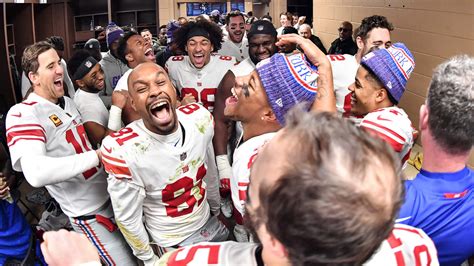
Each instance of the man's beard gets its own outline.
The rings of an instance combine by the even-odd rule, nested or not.
[[[97,93],[101,91],[101,89],[97,89],[93,84],[87,84],[86,82],[86,86],[82,89],[84,89],[89,92],[92,93]]]

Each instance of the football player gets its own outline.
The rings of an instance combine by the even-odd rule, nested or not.
[[[414,131],[410,120],[405,112],[400,108],[396,106],[404,93],[407,82],[415,66],[414,58],[411,53],[403,43],[397,43],[386,49],[379,49],[375,46],[373,51],[363,57],[354,82],[349,88],[351,92],[351,112],[358,116],[363,117],[360,123],[361,127],[388,142],[398,154],[403,163],[409,158],[411,149],[413,144],[413,137]]]
[[[88,51],[84,50],[78,50],[73,55],[68,62],[68,70],[72,77],[72,81],[76,84],[78,88],[75,94],[74,101],[83,120],[84,127],[93,147],[98,147],[104,137],[111,132],[116,131],[121,128],[121,121],[120,117],[116,117],[117,121],[109,121],[109,113],[99,96],[99,92],[105,88],[104,73],[101,66],[98,62],[96,58],[92,57]],[[126,92],[117,91],[112,94],[112,105],[120,109],[124,108],[127,98]],[[117,125],[110,130],[108,129],[108,125]]]
[[[128,85],[127,80],[132,70],[138,65],[144,62],[154,62],[155,59],[151,44],[144,39],[140,34],[134,31],[127,31],[119,40],[117,50],[118,58],[129,68],[118,81],[114,91],[128,91]],[[123,110],[117,106],[112,105],[110,112],[111,119],[116,120],[116,118],[121,117],[125,125],[140,118],[138,113],[132,108],[128,100]]]
[[[7,116],[7,138],[14,170],[23,172],[28,182],[34,187],[45,187],[51,195],[60,205],[64,213],[69,217],[74,230],[87,236],[97,249],[104,263],[108,265],[116,265],[117,263],[134,264],[135,260],[128,246],[113,221],[113,213],[107,189],[106,175],[100,164],[99,152],[93,150],[85,130],[82,119],[73,101],[68,97],[64,97],[63,81],[64,70],[60,64],[60,58],[51,45],[45,42],[39,42],[25,48],[22,59],[22,66],[32,83],[33,91],[26,100],[12,107]]]
[[[222,48],[217,53],[221,55],[233,56],[239,63],[249,57],[248,50],[248,41],[245,35],[245,19],[243,14],[239,11],[233,11],[228,13],[225,19],[226,24],[225,28],[229,35],[224,36],[224,40],[222,44]]]
[[[223,195],[227,195],[230,188],[230,180],[232,173],[230,161],[228,155],[232,153],[236,143],[229,141],[229,132],[228,128],[234,126],[230,122],[224,115],[225,100],[232,95],[231,91],[235,82],[235,75],[231,68],[225,75],[218,87],[216,94],[215,110],[213,114],[216,122],[215,129],[216,133],[213,140],[214,148],[216,156],[216,161],[219,174],[221,191]],[[249,43],[248,51],[250,60],[246,59],[253,67],[262,60],[270,57],[277,52],[277,47],[275,44],[277,41],[277,33],[272,23],[264,20],[260,20],[253,23],[247,36]],[[223,205],[223,214],[230,217],[232,214],[231,204]],[[236,124],[235,130],[237,137],[241,135],[241,128]],[[231,203],[224,198],[223,203]],[[228,143],[230,143],[230,151],[228,154]]]
[[[215,94],[219,84],[226,73],[236,62],[234,57],[225,55],[215,55],[211,53],[220,50],[223,38],[222,31],[215,23],[209,22],[205,20],[201,20],[196,22],[190,22],[185,24],[175,31],[174,40],[179,49],[186,51],[188,55],[184,56],[174,56],[169,59],[166,64],[166,68],[173,84],[181,96],[181,101],[185,104],[194,101],[200,103],[211,112],[213,111]]]
[[[218,190],[217,175],[212,173],[207,173],[206,161],[206,152],[210,147],[213,134],[213,118],[210,112],[200,104],[193,103],[177,108],[177,99],[176,92],[165,70],[154,63],[146,62],[134,68],[129,77],[128,84],[132,107],[142,118],[131,123],[126,127],[104,139],[101,147],[102,161],[108,174],[108,188],[114,209],[117,224],[137,257],[147,265],[154,265],[158,257],[153,251],[150,244],[157,244],[160,252],[204,241],[222,241],[227,239],[228,231],[215,215],[219,212],[219,200]]]
[[[339,114],[345,117],[351,117],[354,121],[358,122],[357,116],[353,116],[350,111],[351,109],[351,96],[348,88],[354,81],[359,64],[363,56],[374,46],[381,48],[388,48],[391,44],[390,32],[394,29],[392,24],[383,16],[375,15],[363,19],[360,26],[356,31],[356,42],[358,47],[358,51],[354,56],[346,54],[344,55],[327,55],[331,62],[333,73],[334,83],[334,87],[336,95],[336,105]]]

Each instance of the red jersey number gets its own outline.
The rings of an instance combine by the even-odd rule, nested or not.
[[[182,88],[181,91],[181,95],[182,97],[187,94],[192,94],[196,100],[198,102],[202,103],[205,108],[212,112],[214,105],[215,98],[216,88],[206,88],[202,90],[199,92],[194,88]]]
[[[166,206],[166,212],[168,216],[173,217],[177,217],[189,214],[193,211],[195,205],[197,204],[198,206],[203,202],[204,198],[205,190],[202,186],[203,178],[206,173],[206,169],[203,164],[198,170],[196,176],[196,181],[191,178],[186,176],[182,177],[175,182],[167,185],[162,191],[162,198],[163,202]]]
[[[183,61],[184,59],[184,57],[182,56],[173,56],[172,59],[172,61]]]
[[[421,259],[423,255],[426,259],[424,261],[428,264],[426,265],[430,265],[431,261],[431,256],[429,252],[428,247],[425,245],[419,245],[414,248],[413,252],[416,262],[416,266],[418,266],[422,265],[421,263]],[[392,250],[394,250],[399,247],[403,245],[402,241],[394,235],[393,231],[387,240]],[[403,256],[403,251],[399,249],[398,251],[394,252],[394,253],[397,263],[398,266],[404,266],[406,265],[405,260]],[[401,228],[396,228],[393,230],[401,230],[410,232],[418,235],[422,237],[416,230],[413,230]]]
[[[168,260],[167,265],[170,266],[183,266],[187,265],[191,262],[193,261],[194,257],[198,250],[202,250],[207,249],[209,253],[207,257],[207,264],[212,265],[217,265],[218,263],[218,259],[220,246],[218,245],[197,245],[188,249],[188,251],[186,255],[187,256],[180,260],[177,260],[178,253],[183,252],[183,249],[178,250],[172,254]]]
[[[177,109],[187,115],[191,114],[195,111],[199,110],[199,105],[195,103],[194,103],[183,106],[182,106]]]
[[[219,59],[226,61],[231,61],[232,59],[232,57],[230,56],[220,56]]]
[[[331,54],[333,55],[329,55],[330,60],[333,61],[344,61],[345,59],[346,58],[342,55],[338,54]]]
[[[126,141],[136,137],[139,135],[136,133],[130,128],[124,127],[126,128],[123,128],[117,132],[113,133],[110,134],[111,137],[115,138],[115,139],[120,146],[122,146]]]
[[[77,155],[91,150],[92,149],[88,140],[87,137],[84,127],[81,123],[80,125],[73,129],[68,129],[66,132],[66,141],[71,144],[72,144]],[[98,170],[97,166],[92,168],[82,173],[83,176],[86,180],[93,176]],[[78,135],[80,142],[77,140],[75,135]],[[73,134],[75,130],[76,134]]]

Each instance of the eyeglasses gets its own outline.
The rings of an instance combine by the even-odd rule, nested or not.
[[[350,29],[340,27],[339,29],[338,27],[338,31],[341,32],[341,31],[345,33],[350,31]]]

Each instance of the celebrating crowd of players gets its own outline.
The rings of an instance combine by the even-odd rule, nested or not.
[[[353,36],[358,49],[356,54],[325,54],[311,38],[286,33],[291,24],[288,13],[282,14],[282,28],[278,31],[267,19],[255,20],[247,28],[244,14],[234,11],[226,15],[224,27],[201,16],[197,21],[172,21],[160,29],[159,41],[154,43],[149,30],[142,33],[124,30],[112,23],[107,28],[106,39],[109,50],[104,56],[84,50],[75,51],[65,69],[54,45],[46,40],[28,46],[23,53],[22,67],[32,86],[23,101],[9,109],[6,121],[6,143],[9,153],[2,148],[2,155],[15,171],[21,171],[33,187],[45,187],[68,217],[75,231],[86,236],[89,241],[64,231],[44,233],[41,249],[46,262],[55,265],[81,263],[116,265],[188,265],[337,265],[460,265],[474,254],[474,174],[466,165],[474,140],[474,58],[466,55],[455,57],[438,66],[433,75],[426,103],[421,107],[419,128],[425,157],[420,172],[414,180],[405,181],[402,172],[417,134],[404,110],[397,106],[405,91],[407,82],[415,67],[415,58],[403,43],[391,43],[390,32],[394,29],[384,16],[365,17]],[[29,239],[30,230],[15,230],[13,224],[26,224],[16,205],[2,200],[3,216],[10,219],[0,224],[10,238]],[[21,243],[10,253],[4,252],[0,236],[0,262],[26,257]],[[64,79],[69,76],[75,88],[74,95],[65,96]],[[10,185],[1,178],[0,197],[8,199]],[[297,19],[299,31],[307,31],[310,26]],[[282,48],[295,47],[289,52],[282,52]]]

